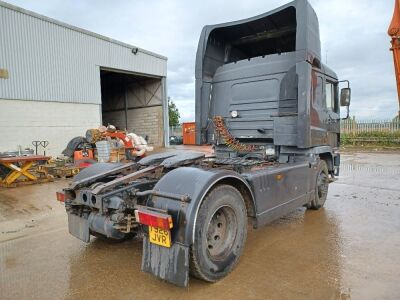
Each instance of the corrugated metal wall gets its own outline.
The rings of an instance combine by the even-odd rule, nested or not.
[[[101,104],[100,74],[98,68],[103,67],[116,69],[162,77],[166,76],[167,63],[166,58],[141,49],[136,55],[132,53],[132,47],[94,34],[92,35],[44,17],[15,8],[7,4],[0,2],[0,69],[8,69],[9,79],[0,79],[0,98],[11,99],[87,103]]]

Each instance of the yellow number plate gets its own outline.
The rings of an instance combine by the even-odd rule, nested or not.
[[[171,247],[171,234],[169,230],[167,230],[150,226],[149,227],[149,236],[150,242],[161,246],[167,247]]]

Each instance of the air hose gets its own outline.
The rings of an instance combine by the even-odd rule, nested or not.
[[[220,135],[223,140],[228,147],[236,151],[241,152],[252,152],[256,150],[258,148],[254,145],[252,145],[244,144],[237,140],[229,131],[225,124],[224,118],[221,116],[215,116],[213,119],[214,129],[217,134]]]

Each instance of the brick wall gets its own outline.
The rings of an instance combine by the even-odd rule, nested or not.
[[[159,147],[163,146],[163,136],[164,132],[163,119],[163,111],[162,106],[155,106],[151,107],[141,108],[128,110],[128,131],[133,132],[139,135],[144,136],[149,135],[149,144],[154,146]],[[103,114],[103,125],[112,124],[122,129],[125,129],[125,111],[119,111],[117,112],[111,112]]]

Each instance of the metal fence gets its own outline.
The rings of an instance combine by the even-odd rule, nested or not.
[[[169,135],[172,136],[182,137],[182,127],[181,125],[179,126],[170,126],[169,131]]]
[[[341,121],[341,139],[342,145],[348,144],[359,145],[369,145],[396,146],[400,145],[400,122],[398,118],[391,120],[356,120],[354,116],[353,118]]]
[[[394,120],[358,120],[354,117],[346,120],[341,120],[341,133],[346,134],[348,139],[352,142],[389,142],[400,143],[400,141],[397,134],[400,134],[400,121],[398,118]],[[182,126],[171,126],[169,129],[170,136],[182,137]],[[356,135],[361,135],[364,133],[377,133],[392,134],[396,134],[396,138],[392,137],[383,137],[377,136],[359,137]]]
[[[396,133],[400,131],[400,123],[399,119],[391,120],[358,120],[354,117],[346,120],[341,120],[341,132],[347,134],[351,134],[355,135],[361,133],[371,132],[392,133]]]

